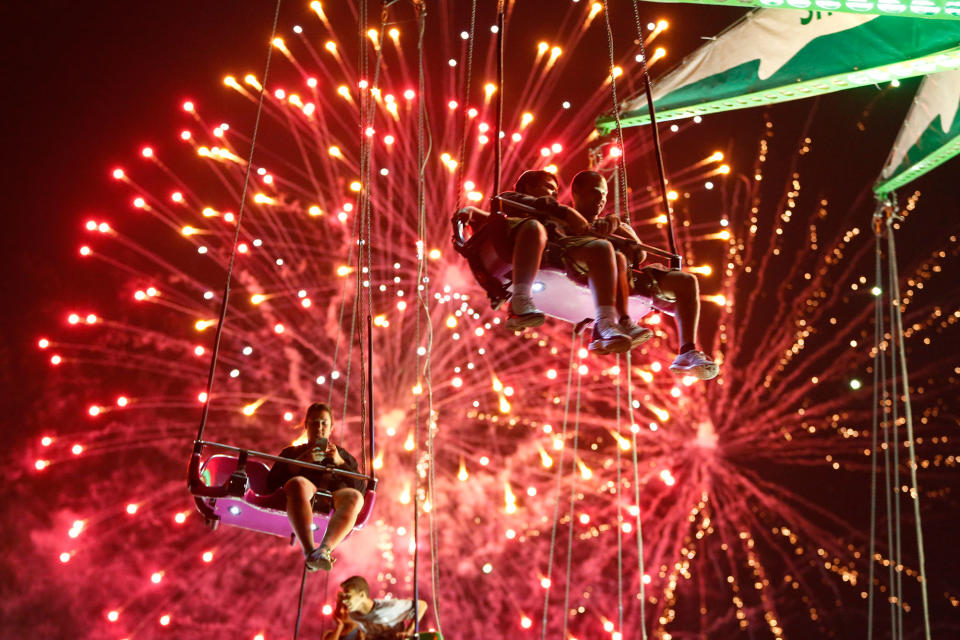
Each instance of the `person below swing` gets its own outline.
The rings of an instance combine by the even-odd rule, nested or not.
[[[639,246],[640,242],[634,231],[615,216],[599,216],[606,201],[608,189],[605,178],[595,171],[582,171],[573,178],[572,193],[575,207],[591,225],[597,227],[602,225],[616,244],[633,256],[629,261],[623,251],[617,251],[618,282],[617,303],[622,323],[627,311],[628,297],[631,291],[650,297],[656,308],[668,308],[672,306],[680,343],[679,352],[669,369],[679,375],[690,375],[707,381],[717,376],[720,367],[696,347],[700,310],[699,285],[695,275],[674,269],[667,270],[657,265],[646,266],[637,271],[631,287],[630,263],[643,261],[647,255]],[[628,325],[622,325],[626,331]]]
[[[422,618],[427,608],[427,603],[420,599],[415,611],[412,600],[404,599],[372,599],[368,582],[361,576],[352,576],[340,584],[341,589],[337,596],[338,603],[334,618],[335,628],[324,635],[323,640],[396,640],[412,636],[417,621]]]
[[[352,529],[364,503],[365,480],[325,471],[296,466],[277,461],[272,467],[267,478],[268,490],[275,491],[282,488],[286,496],[287,515],[305,556],[307,569],[311,571],[331,569],[334,560],[330,554]],[[308,409],[303,423],[308,436],[306,443],[285,448],[278,456],[357,473],[359,468],[356,459],[329,439],[333,425],[332,410],[325,403],[313,403]],[[313,531],[313,506],[325,512],[332,506],[332,511],[325,534],[319,546],[315,546]],[[330,493],[332,498],[313,500],[319,490]]]
[[[505,225],[498,232],[496,243],[498,252],[504,260],[508,251],[512,251],[513,269],[513,288],[506,328],[514,330],[542,325],[545,317],[532,301],[532,286],[549,241],[559,252],[556,266],[562,266],[570,271],[574,264],[578,273],[585,275],[594,297],[597,315],[593,345],[602,346],[601,353],[623,353],[633,346],[631,338],[619,327],[615,305],[616,287],[616,265],[614,248],[610,242],[595,235],[589,235],[589,224],[576,210],[557,202],[558,182],[554,174],[539,169],[523,172],[516,184],[516,191],[499,194],[508,217],[495,219],[491,224]],[[468,206],[457,213],[463,219],[484,222],[490,219],[490,214]],[[538,214],[531,214],[511,208],[511,202],[535,208]]]

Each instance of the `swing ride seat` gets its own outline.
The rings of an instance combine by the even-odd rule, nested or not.
[[[227,495],[215,497],[194,494],[198,509],[205,517],[212,529],[221,523],[288,538],[293,534],[286,512],[286,497],[283,488],[270,492],[266,483],[270,468],[263,461],[247,459],[245,467],[248,485],[241,495]],[[200,479],[205,487],[219,487],[229,485],[232,476],[238,469],[238,456],[216,454],[205,460],[200,471]],[[374,489],[368,488],[364,495],[364,504],[352,529],[363,529],[372,515],[376,494]],[[331,513],[314,513],[313,519],[315,535],[322,536],[325,532]],[[321,491],[321,495],[330,495]]]
[[[493,308],[497,309],[511,294],[512,265],[501,258],[495,248],[494,235],[496,225],[493,220],[476,230],[455,215],[453,219],[453,246],[458,253],[466,258],[475,279],[485,290]],[[592,292],[587,285],[578,283],[571,279],[562,267],[542,265],[535,278],[532,289],[533,302],[545,315],[566,321],[575,325],[595,317],[595,306]],[[629,300],[629,314],[634,320],[644,317],[654,309],[654,302],[647,296],[633,293]]]

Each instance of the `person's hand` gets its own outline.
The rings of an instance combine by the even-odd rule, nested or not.
[[[333,442],[328,440],[327,447],[325,455],[328,460],[332,461],[335,466],[341,466],[345,464],[345,461],[339,453],[337,446]]]
[[[303,452],[297,459],[305,462],[314,463],[320,463],[324,458],[325,453],[321,450],[319,450],[315,447],[312,447]]]
[[[565,213],[564,220],[568,230],[573,235],[584,235],[589,231],[590,226],[586,219],[574,209],[569,207],[565,207]]]
[[[552,213],[560,206],[556,198],[549,196],[542,196],[536,198],[533,205],[536,208],[540,210]]]
[[[323,462],[326,456],[326,452],[318,447],[313,447],[306,452],[305,456],[300,457],[308,462],[319,464]]]
[[[349,619],[349,611],[346,606],[344,602],[338,600],[338,603],[335,609],[334,614],[334,619],[341,623],[346,623]]]
[[[592,232],[599,237],[605,237],[615,232],[620,227],[620,218],[616,215],[609,215],[604,217],[595,219],[591,227]]]

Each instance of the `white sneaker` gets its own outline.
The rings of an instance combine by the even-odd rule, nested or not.
[[[691,350],[677,356],[669,368],[673,372],[679,375],[690,375],[702,380],[709,380],[717,376],[719,371],[718,365],[707,357],[702,351],[696,350]]]
[[[619,322],[619,327],[631,340],[631,349],[643,344],[652,338],[655,333],[650,329],[639,325],[633,322],[628,316],[623,316]]]
[[[588,350],[601,355],[613,353],[624,353],[628,351],[632,348],[632,340],[617,324],[607,319],[599,319],[594,323],[593,332],[593,339],[588,346]]]
[[[542,325],[545,320],[545,314],[535,307],[531,298],[527,296],[515,296],[510,299],[509,312],[505,325],[508,330],[521,330],[528,327],[536,327]]]

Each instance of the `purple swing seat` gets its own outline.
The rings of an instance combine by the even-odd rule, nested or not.
[[[267,486],[268,467],[263,461],[247,459],[245,470],[249,481],[248,489],[242,497],[229,496],[217,497],[194,496],[199,509],[207,518],[207,524],[214,528],[220,523],[287,538],[294,534],[286,513],[286,497],[282,489],[269,493]],[[201,467],[200,478],[205,486],[212,487],[224,485],[237,469],[238,457],[230,455],[216,454],[207,459]],[[362,529],[371,517],[376,494],[373,489],[368,488],[364,495],[364,503],[353,529]],[[325,533],[330,515],[329,513],[315,513],[313,518],[315,535],[319,537]]]

